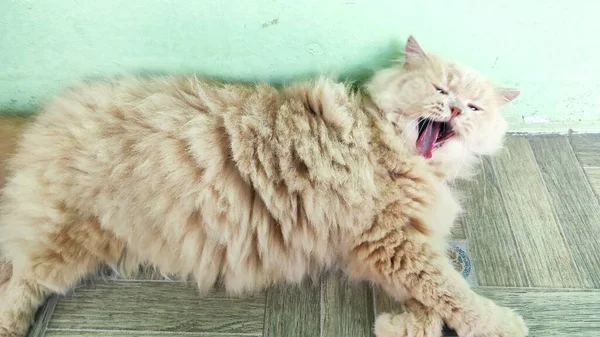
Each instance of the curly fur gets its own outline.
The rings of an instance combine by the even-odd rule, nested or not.
[[[380,78],[376,77],[369,87],[370,93],[353,92],[344,84],[323,78],[278,89],[265,84],[247,85],[212,82],[191,76],[145,78],[132,77],[80,84],[52,100],[25,133],[10,166],[11,173],[1,202],[0,245],[5,262],[1,274],[9,279],[0,290],[0,337],[24,335],[36,309],[51,292],[65,293],[81,279],[105,265],[125,272],[134,270],[141,264],[152,264],[164,273],[193,278],[204,292],[220,281],[231,294],[254,291],[279,282],[298,282],[325,269],[339,268],[352,278],[377,283],[399,300],[412,298],[412,316],[380,317],[376,329],[378,336],[439,336],[443,319],[462,336],[525,336],[527,331],[519,316],[475,294],[445,258],[445,240],[460,209],[438,166],[414,153],[414,146],[390,121],[383,98],[374,91]]]

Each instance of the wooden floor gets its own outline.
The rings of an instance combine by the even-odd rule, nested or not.
[[[460,183],[460,188],[466,192],[466,212],[454,234],[454,240],[466,250],[476,291],[503,304],[517,309],[525,317],[534,337],[553,336],[600,337],[600,135],[510,137],[502,154],[494,159],[482,160],[480,173],[473,181]],[[348,283],[337,275],[326,275],[319,284],[307,284],[302,287],[273,288],[252,297],[235,299],[224,297],[220,291],[201,298],[193,285],[149,276],[134,280],[95,281],[82,286],[66,297],[52,297],[40,311],[29,336],[104,336],[108,337],[141,336],[216,336],[353,337],[372,336],[372,323],[378,312],[398,309],[386,296],[362,283]],[[12,134],[0,122],[1,142],[6,145]]]

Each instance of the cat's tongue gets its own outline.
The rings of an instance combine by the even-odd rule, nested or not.
[[[421,133],[418,138],[416,144],[419,154],[427,159],[431,158],[435,143],[438,137],[442,123],[429,121],[426,125],[425,128]]]

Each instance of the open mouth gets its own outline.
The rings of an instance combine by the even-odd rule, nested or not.
[[[452,129],[451,125],[447,122],[442,122],[434,121],[429,119],[421,118],[418,123],[418,137],[416,145],[419,154],[428,159],[432,157],[432,153],[434,149],[439,147],[446,141],[455,135],[455,133]]]

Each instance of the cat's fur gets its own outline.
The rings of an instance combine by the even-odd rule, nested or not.
[[[0,116],[0,188],[4,185],[5,179],[7,174],[5,164],[14,153],[16,148],[16,144],[25,127],[30,121],[31,119],[27,117],[9,116]],[[1,196],[1,189],[0,194]]]
[[[278,282],[296,282],[330,268],[341,268],[350,278],[374,282],[399,300],[407,300],[408,311],[400,316],[381,315],[375,326],[377,336],[440,336],[443,319],[462,336],[511,337],[527,336],[527,329],[519,315],[475,294],[445,257],[445,240],[460,208],[445,180],[462,174],[475,156],[492,152],[500,146],[506,128],[497,107],[515,97],[514,91],[496,89],[474,72],[425,54],[412,38],[408,41],[406,62],[377,73],[364,91],[352,92],[346,85],[324,78],[276,89],[268,85],[219,84],[189,76],[154,78],[125,78],[79,85],[51,101],[26,132],[11,163],[12,176],[8,180],[1,205],[0,240],[3,255],[2,278],[9,279],[0,290],[0,337],[23,336],[36,308],[52,292],[65,293],[81,279],[104,265],[128,272],[147,262],[166,273],[193,277],[201,291],[208,291],[219,279],[231,294],[257,290]],[[417,117],[449,118],[448,109],[458,103],[464,105],[464,114],[453,120],[460,135],[436,150],[430,161],[415,153],[416,122]],[[473,100],[485,110],[473,114],[465,108]],[[448,95],[439,95],[430,82],[447,87]]]

